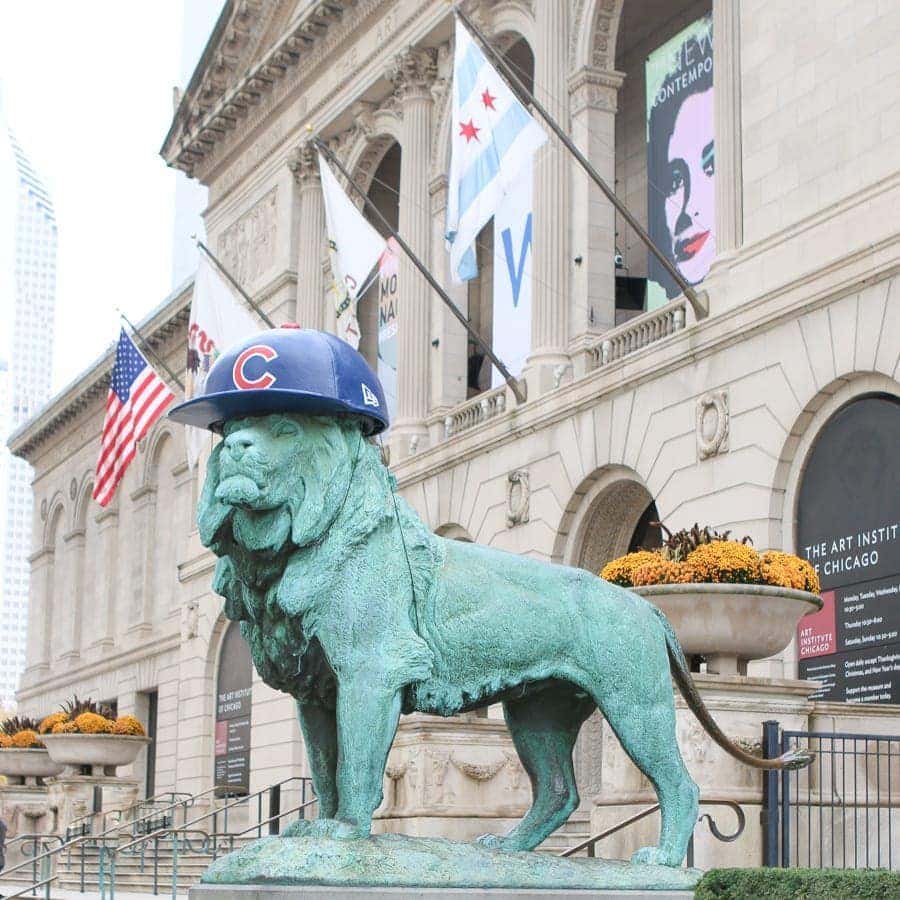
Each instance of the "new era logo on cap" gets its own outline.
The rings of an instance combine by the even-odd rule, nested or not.
[[[364,405],[369,406],[380,407],[379,399],[365,383],[361,383],[362,394]]]

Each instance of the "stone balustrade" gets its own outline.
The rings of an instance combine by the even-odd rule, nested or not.
[[[476,426],[503,413],[506,407],[506,385],[478,395],[453,409],[443,420],[445,439]]]
[[[682,297],[658,309],[647,312],[604,334],[591,349],[596,367],[602,367],[622,358],[683,329],[686,323],[686,300]]]

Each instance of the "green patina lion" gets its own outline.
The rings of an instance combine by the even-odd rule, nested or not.
[[[533,788],[533,807],[506,837],[483,836],[485,844],[514,850],[533,849],[565,821],[578,804],[571,752],[582,723],[598,706],[633,761],[655,786],[661,808],[660,845],[639,850],[633,861],[680,866],[697,816],[698,790],[684,766],[676,741],[672,675],[696,715],[720,745],[747,764],[771,769],[802,764],[800,757],[763,761],[740,750],[721,733],[702,704],[671,626],[652,604],[583,570],[547,564],[484,546],[443,539],[431,533],[404,500],[392,494],[392,477],[354,419],[277,414],[229,420],[210,460],[198,512],[201,540],[219,556],[213,589],[225,597],[225,615],[240,622],[261,679],[295,698],[320,810],[318,820],[297,823],[292,832],[343,838],[368,837],[374,812],[381,802],[384,768],[401,713],[418,711],[447,716],[502,701],[509,730]]]

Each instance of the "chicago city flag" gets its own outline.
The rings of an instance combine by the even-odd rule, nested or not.
[[[359,345],[360,334],[356,311],[358,298],[368,285],[367,278],[386,249],[386,242],[365,218],[340,186],[331,170],[319,152],[320,179],[323,191],[330,260],[333,278],[332,290],[337,314],[337,335],[357,349]]]
[[[453,86],[453,111],[446,236],[449,244],[452,276],[458,283],[477,276],[474,242],[479,232],[494,214],[503,198],[514,189],[525,169],[530,170],[534,152],[548,140],[545,133],[490,64],[461,21],[456,20]]]
[[[188,333],[186,400],[203,390],[210,368],[224,350],[246,337],[259,331],[260,327],[249,311],[237,301],[231,289],[213,267],[206,255],[200,251],[194,287]],[[189,425],[186,430],[186,443],[188,463],[192,468],[196,465],[203,449],[210,441],[210,432]]]
[[[120,333],[110,385],[92,496],[104,508],[111,499],[128,466],[134,457],[137,445],[175,396],[143,356],[123,328]]]

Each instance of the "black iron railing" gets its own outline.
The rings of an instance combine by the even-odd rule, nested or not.
[[[765,722],[763,734],[764,755],[771,757],[798,748],[807,749],[816,755],[813,763],[805,769],[766,774],[763,809],[764,836],[764,865],[785,867],[830,868],[900,868],[900,848],[895,848],[896,837],[900,837],[900,736],[835,732],[779,731],[777,722]]]

